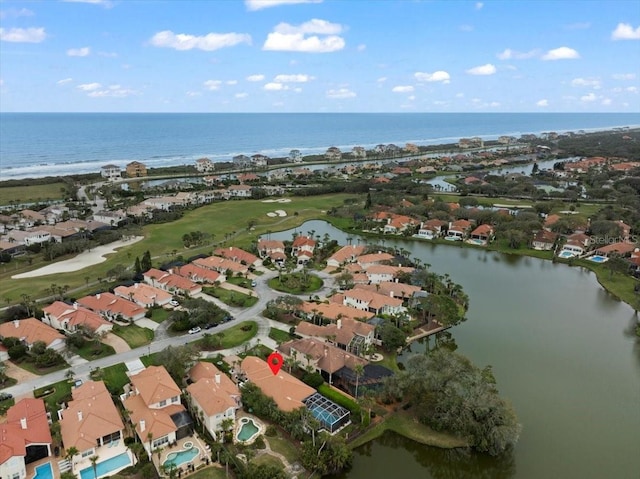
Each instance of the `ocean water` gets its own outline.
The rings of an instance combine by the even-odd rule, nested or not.
[[[98,172],[103,164],[111,163],[122,166],[133,160],[144,162],[149,167],[159,167],[192,164],[196,158],[207,157],[214,161],[228,161],[235,155],[260,153],[273,157],[287,156],[291,149],[299,149],[303,155],[323,153],[330,145],[346,151],[357,145],[369,148],[379,144],[393,143],[403,147],[406,142],[425,145],[457,142],[462,137],[479,136],[485,139],[495,139],[501,135],[519,136],[526,133],[605,130],[610,128],[640,126],[640,113],[562,113],[468,114],[464,113],[438,114],[154,114],[132,113],[0,113],[0,180]]]

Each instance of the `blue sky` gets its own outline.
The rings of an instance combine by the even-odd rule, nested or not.
[[[81,112],[640,112],[640,0],[577,1],[513,0],[504,1],[336,0],[203,0],[199,1],[73,0],[14,1],[0,0],[0,111]]]

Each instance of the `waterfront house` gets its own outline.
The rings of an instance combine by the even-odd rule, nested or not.
[[[189,376],[191,383],[186,389],[192,414],[200,419],[213,438],[217,440],[222,428],[223,421],[230,419],[235,425],[236,412],[241,406],[241,393],[237,385],[214,365],[208,362],[198,362],[190,369]]]
[[[230,198],[250,198],[252,195],[252,187],[249,185],[230,185],[227,189]]]
[[[384,281],[373,284],[357,284],[353,287],[375,292],[387,296],[400,299],[405,302],[413,297],[417,293],[421,291],[421,287],[399,282],[397,281]]]
[[[493,237],[494,233],[494,230],[492,226],[487,224],[482,224],[477,227],[471,232],[470,237],[467,242],[472,244],[486,246]]]
[[[367,320],[375,315],[368,311],[364,311],[338,303],[332,302],[326,303],[302,302],[298,307],[298,314],[308,321],[314,322],[319,318],[325,319],[334,322],[340,319]]]
[[[110,321],[121,319],[133,322],[145,317],[147,310],[133,302],[115,295],[109,292],[99,293],[93,296],[86,296],[77,300],[79,305],[98,313],[106,319]]]
[[[533,238],[532,243],[532,247],[537,250],[552,250],[556,243],[559,234],[543,229],[535,232]]]
[[[325,153],[325,159],[329,161],[338,161],[342,159],[342,153],[340,149],[334,146],[332,146],[327,149]]]
[[[441,236],[443,232],[443,228],[448,224],[444,221],[436,219],[432,219],[425,222],[422,222],[417,234],[415,236],[419,238],[426,239],[430,240]]]
[[[159,288],[143,283],[136,283],[131,286],[119,286],[114,289],[114,294],[119,297],[132,301],[142,307],[148,309],[155,306],[163,306],[168,304],[172,299],[172,294]]]
[[[399,299],[377,293],[377,292],[363,290],[358,288],[353,289],[342,292],[342,304],[362,310],[371,312],[377,315],[383,314],[394,315],[402,315],[406,313],[406,309],[403,305],[403,301]]]
[[[405,267],[390,265],[375,264],[377,265],[372,265],[366,268],[365,273],[369,279],[368,283],[376,285],[381,283],[394,281],[398,274],[407,273],[412,273],[415,269],[411,267]]]
[[[258,252],[261,258],[269,257],[273,262],[282,263],[286,260],[285,247],[284,242],[277,240],[260,239],[257,246]]]
[[[192,433],[193,423],[181,401],[181,390],[163,366],[150,366],[129,377],[132,384],[125,386],[125,392],[121,397],[125,409],[130,412],[130,420],[135,426],[136,433],[150,456],[157,449],[173,443],[182,438]]]
[[[610,244],[597,248],[595,251],[596,254],[604,256],[614,256],[616,255],[624,257],[631,257],[633,253],[638,253],[638,246],[637,244],[624,241]]]
[[[74,448],[78,451],[70,460],[71,472],[80,477],[90,477],[86,474],[92,474],[92,468],[91,457],[97,456],[100,463],[119,457],[117,467],[108,473],[113,474],[134,464],[135,459],[132,453],[124,443],[124,424],[107,388],[103,382],[90,380],[71,390],[72,400],[67,403],[66,407],[58,411],[60,430],[65,451]]]
[[[10,321],[0,324],[0,338],[7,338],[12,337],[18,339],[30,348],[37,342],[42,342],[49,348],[59,352],[65,348],[65,337],[55,329],[33,317],[23,319]]]
[[[362,355],[367,348],[374,341],[375,326],[369,324],[364,322],[349,318],[341,318],[332,323],[325,325],[318,325],[305,321],[300,322],[296,328],[296,334],[305,337],[309,337],[321,338],[339,348],[356,355]]]
[[[234,167],[242,169],[247,168],[252,165],[251,164],[251,158],[245,155],[241,154],[233,157],[232,160]]]
[[[251,164],[256,167],[266,167],[268,164],[269,157],[265,155],[261,154],[255,154],[251,156]]]
[[[197,171],[202,173],[209,172],[215,170],[215,163],[213,162],[208,158],[198,158],[195,163],[195,167]]]
[[[366,149],[363,147],[359,146],[355,146],[352,150],[352,154],[353,158],[358,159],[365,159],[366,157]]]
[[[298,258],[298,263],[306,262],[313,256],[316,244],[316,241],[310,237],[299,235],[293,241],[292,246],[292,250],[291,255]]]
[[[133,161],[126,165],[126,173],[127,177],[131,178],[142,177],[146,177],[148,173],[147,172],[147,168],[145,164],[137,161]]]
[[[448,229],[445,239],[457,241],[465,240],[471,227],[471,223],[466,220],[462,219],[450,223]]]
[[[52,455],[52,438],[49,427],[48,417],[43,399],[24,398],[8,409],[4,421],[0,423],[0,477],[11,479],[27,479],[26,465]]]
[[[81,307],[76,303],[70,305],[61,301],[56,301],[50,305],[43,308],[44,315],[41,321],[56,329],[72,333],[79,331],[86,330],[96,334],[106,334],[112,330],[113,324],[103,318],[97,313],[86,308]]]
[[[288,157],[288,161],[293,163],[297,163],[302,162],[303,157],[299,149],[292,149],[289,153]]]
[[[337,268],[342,266],[348,263],[352,263],[356,261],[357,257],[363,254],[366,248],[364,245],[348,245],[344,246],[330,257],[327,261],[327,265],[331,267]]]
[[[112,164],[108,164],[101,167],[100,173],[101,177],[106,179],[109,181],[114,181],[121,178],[121,169],[119,166]]]
[[[394,259],[394,256],[388,253],[384,252],[374,253],[361,255],[357,257],[356,262],[360,267],[364,270],[373,265],[387,264]]]

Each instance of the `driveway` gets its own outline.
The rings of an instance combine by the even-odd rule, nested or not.
[[[110,346],[113,347],[116,353],[121,353],[127,351],[131,349],[125,340],[116,335],[112,333],[108,333],[102,338],[101,342]]]

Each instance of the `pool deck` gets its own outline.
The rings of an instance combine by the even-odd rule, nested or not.
[[[26,465],[26,478],[31,479],[35,476],[37,467],[50,461],[52,468],[54,478],[60,478],[60,472],[58,468],[58,462],[61,458],[60,457],[56,458],[54,455],[47,457]]]
[[[96,449],[96,454],[99,458],[98,463],[103,462],[113,457],[118,456],[123,453],[127,453],[131,459],[133,455],[125,445],[123,440],[119,440],[117,444],[111,447],[107,446],[102,446]],[[87,458],[74,461],[73,472],[79,477],[81,471],[87,468],[91,468],[92,466],[88,456]],[[115,474],[115,471],[108,473],[108,475]],[[135,463],[135,458],[133,458],[133,463]]]
[[[196,470],[201,465],[206,465],[206,459],[210,459],[210,447],[194,432],[193,436],[188,436],[177,441],[176,445],[171,447],[163,447],[161,452],[160,461],[158,461],[158,456],[155,451],[152,457],[152,461],[161,477],[169,477],[162,475],[162,470],[160,466],[167,460],[169,454],[173,452],[178,452],[185,449],[184,444],[189,442],[193,443],[193,447],[199,448],[200,452],[191,462]],[[182,470],[182,477],[183,477],[191,473],[188,469],[188,463],[184,463],[177,468],[178,471]]]

